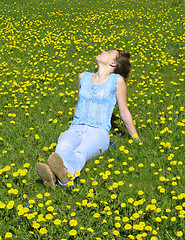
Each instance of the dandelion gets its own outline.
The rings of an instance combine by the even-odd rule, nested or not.
[[[120,228],[121,226],[122,225],[118,222],[116,222],[115,225],[116,228]]]
[[[77,226],[78,222],[74,219],[73,219],[69,221],[70,226]]]
[[[14,204],[14,201],[10,201],[7,205],[7,209],[9,209],[9,210],[13,208]]]
[[[80,176],[80,172],[78,171],[76,171],[75,174],[76,177],[79,177]]]
[[[12,238],[12,233],[11,232],[7,232],[5,235],[5,239]]]
[[[139,190],[138,192],[138,196],[139,194],[140,196],[144,194],[145,193],[141,190]]]
[[[27,168],[31,165],[29,163],[25,163],[23,166],[25,168]]]
[[[94,186],[98,185],[98,182],[97,181],[93,181],[92,184]]]
[[[42,199],[43,197],[43,195],[41,194],[37,194],[37,198],[39,199]]]
[[[173,222],[175,222],[177,220],[176,217],[172,217],[171,220]]]
[[[45,197],[49,197],[50,195],[50,193],[46,192],[44,194]]]
[[[128,203],[133,203],[134,201],[134,199],[133,198],[129,198],[128,201]]]
[[[121,151],[124,151],[125,147],[126,146],[122,146],[118,149]]]
[[[40,139],[39,135],[37,134],[36,133],[35,138],[36,140]]]
[[[35,221],[34,221],[32,225],[33,228],[38,229],[40,226],[40,224]]]
[[[47,210],[50,212],[52,212],[54,209],[54,207],[50,206],[46,208],[48,209]]]
[[[145,226],[145,230],[148,231],[152,231],[152,227],[150,226]]]
[[[132,225],[131,224],[127,224],[123,227],[127,230],[128,230],[132,229]]]
[[[2,209],[6,207],[6,203],[5,205],[4,203],[0,201],[0,209]]]
[[[145,166],[141,163],[137,165],[139,166],[137,167],[139,167],[141,168]]]
[[[80,179],[80,182],[84,184],[86,181],[85,179]]]
[[[179,231],[175,234],[179,237],[182,237],[183,236],[183,232],[182,231]]]
[[[93,233],[95,231],[91,228],[87,228],[87,230],[88,232]]]
[[[43,151],[48,151],[48,147],[43,147]]]
[[[47,229],[45,228],[41,228],[39,231],[39,233],[44,234],[48,233],[47,232]]]
[[[45,218],[48,220],[52,220],[53,219],[53,215],[51,214],[46,214]]]
[[[126,203],[121,203],[121,207],[123,208],[126,207]]]
[[[117,195],[116,194],[112,194],[111,196],[111,200],[112,198],[113,200],[117,198]]]
[[[67,175],[70,180],[74,180],[74,175],[73,177],[72,173],[68,173]]]
[[[156,221],[159,222],[161,222],[162,221],[160,217],[156,217]]]
[[[59,219],[55,219],[54,222],[55,225],[60,225],[61,224],[61,220]]]
[[[100,216],[100,214],[98,213],[96,213],[92,216],[95,218],[99,218]]]
[[[115,230],[114,229],[113,233],[115,236],[119,235],[119,231]]]
[[[127,217],[125,217],[121,220],[124,222],[128,222],[129,220],[129,218]]]

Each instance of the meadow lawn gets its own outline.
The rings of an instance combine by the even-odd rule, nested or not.
[[[0,7],[0,239],[16,239],[20,240],[37,239],[75,240],[88,239],[126,239],[169,240],[185,239],[185,168],[184,157],[185,111],[184,107],[185,93],[185,63],[184,0],[178,0],[59,0],[0,0]],[[131,55],[132,71],[127,82],[128,107],[133,117],[135,125],[141,139],[140,143],[132,140],[119,116],[118,106],[115,107],[110,135],[116,147],[110,147],[103,155],[88,161],[73,185],[69,182],[67,186],[57,186],[55,191],[44,187],[35,170],[35,164],[40,161],[46,163],[49,155],[54,151],[59,135],[68,128],[73,118],[73,112],[77,99],[78,75],[84,71],[96,72],[97,66],[94,58],[102,51],[111,49],[127,50]]]

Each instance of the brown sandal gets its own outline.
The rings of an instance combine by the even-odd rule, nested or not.
[[[36,165],[36,170],[38,174],[41,178],[43,182],[43,184],[47,187],[49,187],[53,189],[54,191],[56,187],[55,183],[56,181],[56,178],[54,174],[52,172],[48,165],[40,162],[39,161]]]
[[[48,164],[51,170],[58,178],[62,184],[64,184],[69,181],[69,179],[67,175],[69,174],[69,173],[65,167],[63,163],[63,161],[61,157],[56,153],[54,153],[50,155],[48,159]]]

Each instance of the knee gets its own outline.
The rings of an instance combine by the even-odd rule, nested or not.
[[[72,150],[73,148],[72,144],[70,144],[62,141],[58,143],[56,147],[56,150],[60,150],[58,149],[63,150]]]

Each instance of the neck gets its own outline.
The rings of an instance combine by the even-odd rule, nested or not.
[[[101,80],[104,79],[108,78],[109,77],[111,73],[113,73],[112,69],[104,67],[100,67],[99,65],[98,71],[96,73],[96,78]]]

